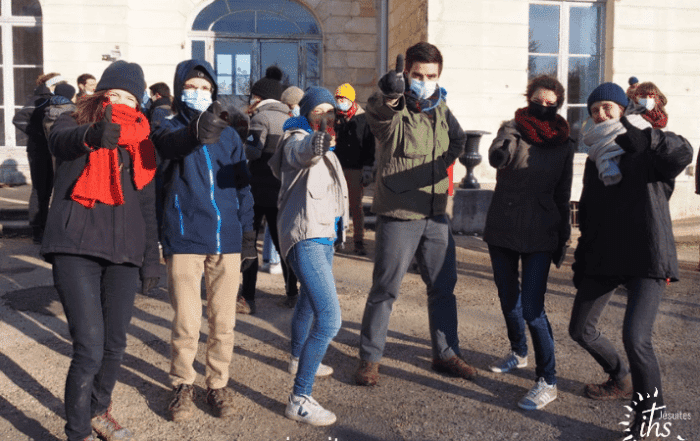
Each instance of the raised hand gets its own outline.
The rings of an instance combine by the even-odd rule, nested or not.
[[[332,136],[326,132],[327,121],[324,118],[320,123],[319,130],[314,132],[311,136],[312,136],[311,142],[315,155],[320,156],[324,155],[330,148]]]
[[[110,104],[105,107],[104,116],[102,120],[92,124],[88,129],[85,135],[85,143],[94,148],[103,148],[112,149],[116,148],[121,132],[121,125],[111,122],[112,116],[112,105]]]
[[[405,84],[403,72],[404,68],[404,56],[400,53],[397,57],[395,70],[387,72],[379,81],[378,85],[382,93],[389,99],[395,99],[400,97],[405,91]]]
[[[627,118],[623,116],[620,121],[627,130],[627,132],[616,137],[614,142],[617,144],[624,150],[629,153],[632,153],[645,150],[649,148],[651,144],[650,133],[642,130],[630,123]]]
[[[216,100],[206,111],[201,113],[198,118],[196,124],[196,136],[198,141],[202,144],[213,144],[218,142],[221,134],[228,124],[226,120],[221,118],[222,112],[221,104]]]

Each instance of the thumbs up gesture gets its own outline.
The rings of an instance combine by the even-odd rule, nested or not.
[[[205,144],[213,144],[218,142],[221,134],[228,124],[222,117],[226,118],[227,114],[224,115],[221,104],[216,100],[206,111],[201,113],[196,121],[196,136],[200,143]]]
[[[311,139],[312,147],[316,156],[322,156],[330,149],[332,136],[326,131],[327,124],[324,118],[320,123],[319,130],[314,132]]]
[[[105,107],[104,116],[102,120],[92,124],[88,129],[85,135],[85,143],[94,148],[103,148],[112,149],[116,148],[120,136],[121,126],[118,124],[111,122],[112,116],[112,105],[110,104]]]
[[[397,57],[396,66],[395,70],[387,72],[379,81],[378,85],[382,93],[389,99],[397,99],[405,92],[405,84],[403,72],[404,68],[404,56],[400,53]]]

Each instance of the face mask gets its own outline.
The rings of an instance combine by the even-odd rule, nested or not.
[[[416,97],[420,99],[426,99],[432,96],[435,92],[437,88],[437,81],[427,81],[425,82],[411,78],[410,85],[409,89],[413,92]]]
[[[85,90],[85,95],[93,95],[94,93],[94,91]]]
[[[337,104],[337,108],[344,112],[347,111],[351,108],[352,104],[353,103],[349,101],[345,101],[345,102]]]
[[[293,117],[299,117],[300,115],[300,107],[298,106],[296,106],[292,108],[291,112]]]
[[[653,110],[656,104],[656,103],[654,98],[642,98],[640,99],[639,100],[639,104],[643,106],[649,111]]]
[[[554,118],[557,113],[557,106],[546,106],[533,102],[529,102],[529,110],[532,115],[536,118],[542,120],[550,120]]]
[[[183,90],[181,97],[182,102],[190,108],[196,110],[200,112],[204,112],[212,103],[212,96],[210,91],[203,91],[191,89]]]

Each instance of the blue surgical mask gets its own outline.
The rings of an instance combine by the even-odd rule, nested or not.
[[[292,108],[291,112],[293,117],[299,117],[300,115],[300,107],[298,106],[296,106]]]
[[[653,110],[656,104],[655,99],[653,98],[642,98],[640,99],[639,100],[639,104],[643,106],[649,111]]]
[[[411,78],[409,88],[417,98],[422,99],[426,99],[432,96],[435,92],[437,88],[437,81],[428,81],[424,82],[416,79]]]
[[[191,89],[185,89],[182,93],[181,98],[182,102],[190,108],[204,113],[212,103],[212,95],[210,91],[199,90]]]
[[[337,108],[344,112],[349,110],[351,107],[353,102],[347,101],[341,103],[337,103]]]

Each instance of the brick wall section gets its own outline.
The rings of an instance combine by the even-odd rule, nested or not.
[[[427,40],[428,22],[428,0],[389,0],[388,37],[388,64],[390,68],[394,68],[397,54],[405,54],[406,49],[416,43]]]

